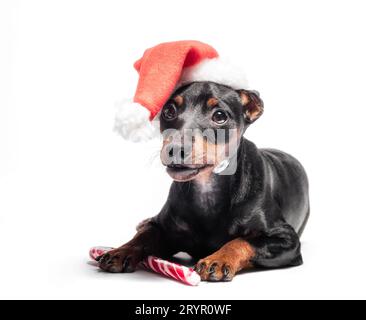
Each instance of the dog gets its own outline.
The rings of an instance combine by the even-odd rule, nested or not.
[[[166,166],[168,174],[174,179],[166,202],[159,214],[141,223],[134,238],[122,246],[102,256],[98,263],[101,269],[108,272],[133,272],[141,261],[150,255],[168,258],[179,252],[186,252],[196,261],[195,269],[202,279],[208,281],[231,281],[239,271],[255,268],[278,268],[302,265],[302,261],[300,238],[309,217],[308,179],[302,165],[293,157],[281,151],[270,149],[259,149],[251,142],[244,137],[245,130],[263,114],[263,103],[257,91],[235,90],[230,87],[211,82],[194,82],[177,89],[163,108],[160,115],[160,129],[164,137],[161,152],[162,164]],[[186,148],[184,140],[185,132],[209,129],[215,134],[204,137],[194,132],[192,146]],[[230,145],[235,152],[233,157],[229,159],[222,156],[225,152],[215,152],[220,148],[226,151]],[[226,162],[235,163],[234,170],[226,163],[223,172],[217,173],[217,167]],[[222,141],[217,140],[219,129],[225,133]],[[176,132],[168,137],[163,132]],[[188,159],[192,160],[187,165],[184,160]],[[229,174],[225,174],[226,170],[233,171]],[[199,143],[201,147],[195,148]]]

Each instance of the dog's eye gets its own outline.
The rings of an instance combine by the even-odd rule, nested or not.
[[[177,111],[176,106],[172,103],[170,103],[163,108],[162,113],[163,118],[168,121],[174,120],[177,116]]]
[[[223,110],[218,110],[212,115],[212,119],[215,123],[220,124],[220,125],[225,123],[227,121],[228,117],[226,113],[227,112],[221,111]]]

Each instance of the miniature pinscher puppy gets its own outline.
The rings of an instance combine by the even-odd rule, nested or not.
[[[258,149],[254,144],[243,137],[245,130],[263,114],[263,102],[256,91],[236,90],[226,86],[210,82],[195,82],[178,89],[163,108],[160,117],[160,127],[164,138],[161,153],[161,161],[167,168],[167,172],[174,180],[167,200],[159,214],[141,223],[134,238],[122,246],[102,256],[99,262],[100,269],[110,272],[132,272],[143,259],[150,255],[168,258],[179,252],[186,252],[197,261],[195,268],[202,280],[213,281],[230,281],[239,271],[251,268],[276,268],[301,265],[302,261],[299,238],[306,224],[309,214],[308,180],[302,165],[293,157],[281,151],[270,149]],[[212,134],[202,135],[205,129],[209,129]],[[229,157],[226,152],[230,146],[233,151]],[[186,139],[189,131],[191,139]],[[224,133],[219,140],[219,132]]]

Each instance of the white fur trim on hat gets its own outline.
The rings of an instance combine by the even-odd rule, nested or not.
[[[125,101],[116,105],[116,113],[115,117],[114,130],[127,140],[134,142],[142,142],[147,141],[153,138],[158,136],[159,129],[153,124],[157,121],[150,121],[150,112],[140,104],[130,101]]]
[[[192,82],[205,81],[211,81],[220,84],[226,85],[231,87],[234,89],[244,89],[248,88],[248,83],[245,74],[241,68],[235,65],[223,58],[219,57],[218,58],[206,59],[196,65],[189,67],[184,70],[180,81],[178,87]]]

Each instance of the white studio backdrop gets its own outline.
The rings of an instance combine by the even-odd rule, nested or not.
[[[53,298],[150,299],[167,298],[178,299],[339,298],[366,298],[364,234],[366,221],[364,194],[365,190],[365,76],[366,72],[365,5],[363,1],[146,1],[4,1],[0,3],[0,276],[0,298]],[[138,221],[158,213],[166,198],[170,182],[159,162],[159,147],[158,143],[136,144],[125,142],[112,131],[115,102],[133,95],[137,77],[131,65],[146,48],[160,42],[183,39],[197,39],[213,45],[225,56],[242,63],[252,88],[260,92],[265,104],[265,114],[247,131],[247,137],[261,147],[277,148],[292,154],[302,162],[308,172],[311,190],[311,217],[302,239],[305,265],[297,268],[244,274],[236,277],[232,283],[203,283],[196,289],[145,272],[125,275],[104,274],[87,264],[89,247],[95,245],[119,245],[131,238]]]

